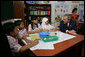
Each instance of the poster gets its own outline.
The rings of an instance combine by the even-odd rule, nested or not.
[[[55,17],[59,15],[62,15],[70,13],[69,12],[69,4],[63,3],[57,3],[55,6]]]
[[[72,3],[80,3],[80,1],[72,1]]]
[[[79,4],[72,4],[71,6],[71,10],[70,10],[72,14],[72,10],[75,8],[77,8],[78,10],[77,10],[77,14],[79,14],[79,11],[78,6],[79,8]]]
[[[55,3],[55,22],[56,24],[55,25],[59,26],[60,24],[60,22],[63,18],[64,14],[68,14],[69,12],[69,4],[63,2],[66,2],[64,1],[56,1],[59,3]],[[62,3],[61,4],[61,2],[62,2]]]
[[[46,4],[49,4],[50,1],[42,1]]]

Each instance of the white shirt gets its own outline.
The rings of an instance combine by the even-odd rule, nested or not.
[[[56,28],[55,27],[49,24],[47,25],[42,25],[42,29],[47,29],[48,30]]]
[[[18,53],[19,52],[21,47],[23,47],[18,43],[18,39],[15,38],[11,36],[7,36],[8,40],[12,53]]]
[[[19,30],[19,36],[18,34],[19,38],[21,38],[22,40],[23,35],[27,33],[27,30],[25,28],[21,30]]]
[[[28,29],[28,31],[34,31],[41,28],[40,24],[38,24],[38,29],[37,27],[33,29],[35,30],[32,29],[31,24],[29,24]]]

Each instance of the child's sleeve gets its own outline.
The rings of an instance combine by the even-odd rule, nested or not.
[[[8,40],[10,45],[11,51],[16,53],[19,52],[22,46],[19,44],[18,44],[17,40],[16,40],[12,38],[8,37]]]
[[[29,24],[28,29],[28,31],[32,31],[31,24]]]
[[[39,24],[38,23],[38,28],[41,29],[41,25]]]

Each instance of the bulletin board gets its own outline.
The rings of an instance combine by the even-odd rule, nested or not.
[[[60,15],[66,14],[69,13],[69,9],[68,11],[69,7],[69,4],[67,4],[64,2],[62,3],[57,3],[55,6],[55,14],[56,12],[55,16]]]
[[[55,3],[55,19],[57,23],[57,26],[61,25],[60,24],[60,22],[63,18],[64,14],[69,14],[69,4],[65,3],[65,1],[61,1],[60,3],[60,1],[57,3]]]
[[[55,3],[55,19],[56,21],[55,22],[58,27],[60,25],[60,22],[63,19],[63,17],[65,14],[72,14],[72,11],[75,8],[79,9],[77,10],[77,15],[81,15],[81,14],[84,15],[84,14],[82,14],[84,12],[82,8],[79,4],[80,4],[80,1],[75,1],[73,2],[73,1],[70,1],[70,2],[69,1],[67,2],[67,1],[56,1],[56,3]],[[59,18],[56,17],[59,16]],[[83,7],[83,8],[85,8]],[[80,11],[82,11],[80,12]],[[61,17],[61,18],[60,18]],[[60,19],[61,19],[61,20]]]

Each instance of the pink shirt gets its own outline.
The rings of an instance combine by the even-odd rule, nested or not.
[[[36,30],[41,28],[40,24],[38,24],[38,29],[37,27],[35,28],[34,29],[34,30],[31,28],[31,24],[29,24],[28,29],[28,31],[35,31]]]
[[[23,47],[18,43],[18,39],[15,38],[11,36],[7,36],[8,40],[12,53],[18,53],[19,52],[21,47]]]

